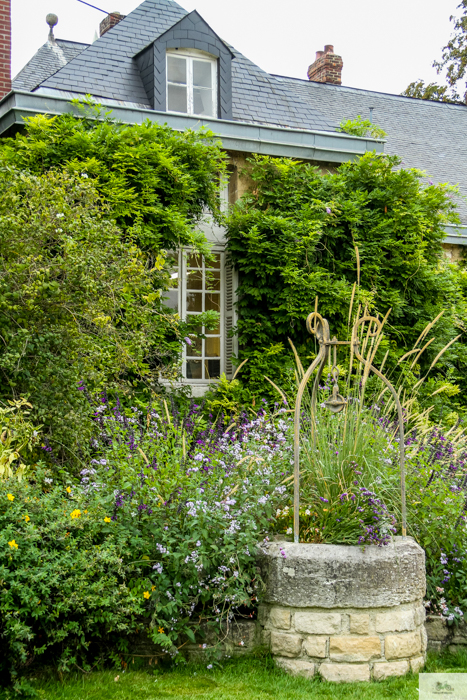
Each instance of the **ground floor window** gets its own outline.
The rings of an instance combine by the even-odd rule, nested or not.
[[[231,336],[231,331],[235,324],[234,294],[235,290],[234,273],[226,263],[225,251],[213,249],[213,258],[209,260],[203,256],[187,251],[181,251],[173,255],[172,288],[169,293],[168,304],[179,312],[182,317],[194,319],[203,312],[213,310],[220,314],[219,325],[212,329],[208,329],[201,324],[196,327],[196,332],[205,337],[193,338],[191,345],[187,344],[184,351],[182,373],[184,380],[191,384],[207,384],[214,380],[218,380],[223,372],[230,378],[232,371],[232,354],[236,351],[235,340]]]

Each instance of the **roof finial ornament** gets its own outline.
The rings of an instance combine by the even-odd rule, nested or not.
[[[53,13],[49,13],[46,17],[46,22],[49,26],[49,28],[48,41],[53,44],[55,44],[55,39],[53,31],[53,28],[57,25],[58,21],[58,17],[57,15]]]

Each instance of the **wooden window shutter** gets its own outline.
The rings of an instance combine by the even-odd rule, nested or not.
[[[228,379],[231,379],[234,373],[234,368],[232,362],[232,356],[238,354],[238,340],[236,336],[232,337],[231,332],[237,323],[237,311],[235,306],[238,281],[237,273],[230,264],[225,263],[225,312],[224,319],[225,330],[224,334],[225,342],[225,373]]]

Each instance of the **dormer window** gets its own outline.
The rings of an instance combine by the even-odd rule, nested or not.
[[[167,51],[167,111],[211,117],[217,117],[217,60],[200,51],[179,49]]]

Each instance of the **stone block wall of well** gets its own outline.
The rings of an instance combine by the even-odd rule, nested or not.
[[[360,609],[356,608],[326,609],[287,608],[276,605],[261,605],[259,613],[262,642],[272,653],[278,666],[292,674],[311,677],[318,673],[329,681],[368,681],[372,678],[377,680],[419,671],[424,664],[427,645],[427,637],[425,629],[425,609],[421,600],[416,602],[390,608]]]

